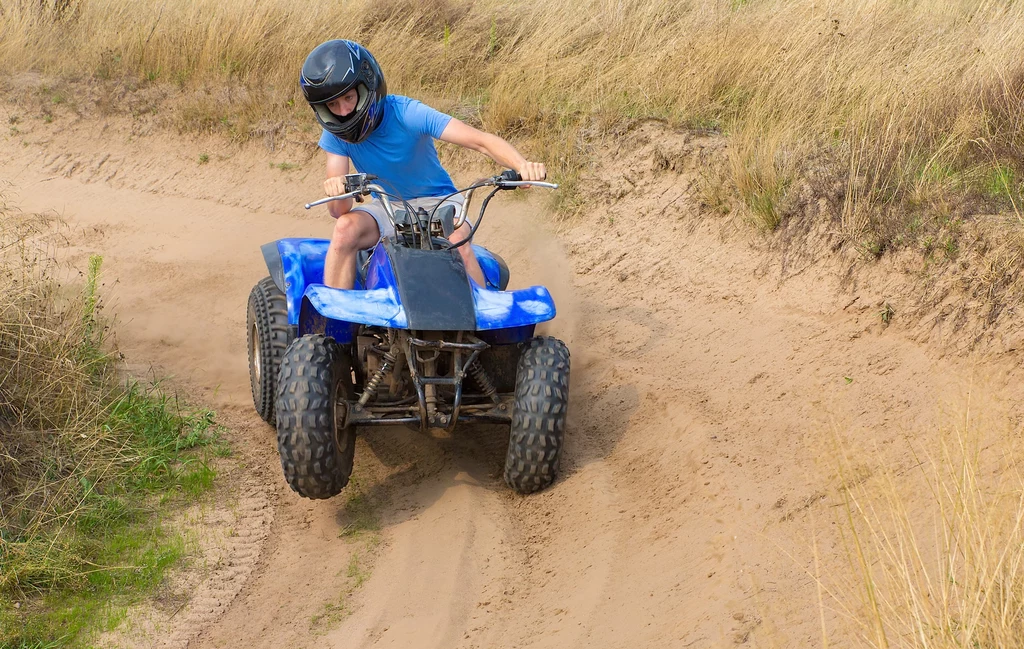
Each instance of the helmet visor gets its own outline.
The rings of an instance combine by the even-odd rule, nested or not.
[[[354,115],[350,115],[346,118],[339,117],[327,108],[326,104],[319,103],[321,104],[312,104],[312,107],[316,113],[319,119],[325,126],[328,125],[341,128],[345,121],[347,121]]]
[[[359,120],[365,113],[370,98],[370,94],[363,83],[358,83],[355,88],[357,92],[357,103],[352,112],[345,116],[338,115],[328,108],[327,104],[348,92],[351,88],[345,90],[326,102],[311,104],[319,119],[330,131],[332,126],[342,129],[349,127]]]

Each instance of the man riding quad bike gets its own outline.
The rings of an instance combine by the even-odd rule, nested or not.
[[[319,144],[327,153],[326,198],[306,206],[325,204],[336,221],[331,240],[285,239],[262,246],[270,273],[250,293],[247,322],[251,385],[256,409],[267,422],[276,423],[282,466],[291,489],[308,498],[328,498],[346,486],[353,466],[355,427],[399,424],[452,430],[458,422],[510,423],[511,433],[504,473],[507,484],[524,494],[544,488],[555,479],[562,448],[568,400],[569,351],[561,340],[534,336],[535,325],[555,317],[554,301],[543,286],[507,292],[508,268],[497,255],[470,243],[495,192],[527,185],[546,186],[544,165],[527,161],[502,138],[482,132],[408,98],[388,95],[381,70],[369,52],[353,42],[334,40],[316,47],[303,65],[301,87],[324,131]],[[473,228],[466,217],[464,197],[439,163],[433,142],[435,138],[478,150],[512,170],[461,191],[490,188]]]

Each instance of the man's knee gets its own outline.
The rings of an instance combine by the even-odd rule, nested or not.
[[[359,213],[350,212],[339,216],[335,222],[332,237],[331,246],[346,251],[353,251],[358,250],[365,228],[360,219]]]

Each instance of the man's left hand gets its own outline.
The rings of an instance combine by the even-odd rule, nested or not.
[[[525,161],[517,171],[521,177],[523,181],[544,181],[546,178],[546,169],[544,163]]]

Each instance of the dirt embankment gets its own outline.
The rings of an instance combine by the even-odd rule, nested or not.
[[[189,596],[175,606],[146,607],[117,642],[142,646],[618,647],[819,646],[819,596],[812,576],[849,570],[835,523],[834,440],[844,442],[865,472],[907,461],[908,440],[937,426],[943,403],[957,403],[969,382],[1019,404],[1018,355],[1006,326],[964,357],[941,319],[912,318],[915,277],[893,263],[863,264],[823,249],[820,256],[780,250],[736,220],[703,211],[699,179],[705,164],[724,145],[718,140],[642,127],[596,175],[589,207],[577,223],[554,226],[535,200],[503,200],[485,222],[479,241],[508,259],[515,286],[543,283],[552,289],[560,315],[546,330],[567,340],[573,355],[570,424],[562,478],[549,490],[523,499],[500,482],[504,433],[491,427],[458,432],[453,438],[424,437],[402,429],[368,432],[357,447],[358,485],[350,497],[310,503],[289,492],[281,479],[273,432],[252,411],[247,378],[243,308],[251,285],[265,274],[257,246],[282,236],[327,236],[325,213],[305,213],[299,205],[320,192],[321,164],[297,147],[274,151],[141,131],[131,119],[44,120],[26,117],[0,150],[0,172],[22,210],[57,212],[72,225],[71,262],[99,252],[106,260],[104,295],[118,316],[118,343],[135,369],[166,375],[217,409],[238,454],[222,500],[205,519],[213,561],[189,574]],[[827,604],[824,622],[842,647],[843,617]],[[812,529],[822,565],[813,565]]]

